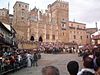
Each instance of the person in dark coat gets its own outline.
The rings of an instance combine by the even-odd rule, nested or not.
[[[38,60],[38,56],[36,52],[35,52],[33,57],[34,59],[34,66],[38,66],[37,62]]]

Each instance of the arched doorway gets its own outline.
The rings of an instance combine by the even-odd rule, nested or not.
[[[31,36],[30,40],[33,41],[34,41],[34,36]]]
[[[39,42],[43,42],[43,40],[41,36],[39,38]]]

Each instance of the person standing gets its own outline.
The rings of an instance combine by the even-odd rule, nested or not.
[[[94,75],[95,73],[94,68],[93,59],[87,56],[85,58],[84,56],[83,63],[84,68],[80,71],[79,71],[77,75]]]
[[[27,67],[31,67],[32,66],[31,63],[32,63],[31,60],[31,54],[29,52],[26,54],[27,60]]]
[[[38,66],[37,62],[38,60],[38,56],[36,52],[35,51],[33,58],[34,56],[34,66]]]

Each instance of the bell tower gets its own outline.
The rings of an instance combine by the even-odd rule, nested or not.
[[[48,7],[50,14],[51,22],[55,23],[58,27],[58,38],[59,42],[68,42],[68,34],[67,30],[68,28],[69,14],[69,3],[61,0],[57,0],[52,4],[48,5]]]
[[[61,0],[57,0],[52,4],[50,4],[48,5],[49,13],[51,13],[51,19],[56,21],[57,25],[58,24],[63,20],[68,21],[69,19],[69,3]]]
[[[27,33],[26,35],[28,28],[28,23],[29,9],[29,4],[19,1],[16,1],[16,2],[13,8],[14,11],[12,12],[14,13],[13,24],[14,27],[17,32],[17,38],[22,40],[22,39],[26,40],[27,38]]]

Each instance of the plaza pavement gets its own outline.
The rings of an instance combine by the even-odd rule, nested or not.
[[[77,54],[42,54],[42,58],[38,61],[38,67],[35,67],[25,68],[13,73],[9,73],[8,75],[43,75],[41,74],[41,70],[44,66],[51,65],[56,66],[60,71],[60,75],[69,75],[68,70],[67,72],[66,66],[69,61],[74,60],[78,62],[79,62],[80,68],[82,68],[82,59],[80,56],[79,58]]]

